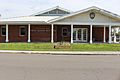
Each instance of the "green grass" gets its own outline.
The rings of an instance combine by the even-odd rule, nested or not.
[[[30,51],[28,50],[33,51],[120,51],[120,44],[80,44],[74,43],[76,44],[71,44],[71,48],[69,49],[54,49],[54,44],[48,43],[0,43],[0,50],[25,50]]]

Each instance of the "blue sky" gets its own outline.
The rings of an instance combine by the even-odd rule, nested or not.
[[[58,6],[74,11],[76,11],[92,6],[96,6],[107,10],[118,14],[120,15],[120,0],[0,0],[0,13],[2,16],[2,18],[6,18],[20,16],[25,16],[30,15],[43,10],[53,7]]]

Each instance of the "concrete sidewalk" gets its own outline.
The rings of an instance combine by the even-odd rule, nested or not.
[[[120,55],[120,51],[21,51],[7,50],[0,50],[0,53],[9,53],[13,54],[11,53],[18,54],[45,54],[58,55]]]

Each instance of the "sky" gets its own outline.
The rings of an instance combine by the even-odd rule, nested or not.
[[[41,11],[47,9],[57,6],[61,6],[60,7],[68,9],[72,11],[78,11],[82,9],[84,9],[92,6],[96,6],[103,9],[110,11],[119,15],[120,15],[120,0],[0,0],[0,10],[1,18],[8,18],[22,16],[27,16]]]

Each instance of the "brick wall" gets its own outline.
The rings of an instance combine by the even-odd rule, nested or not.
[[[5,26],[3,25],[1,25],[0,28],[0,42],[5,42],[6,36],[2,36],[1,33],[1,26]]]
[[[57,31],[55,35],[57,36],[57,40],[58,42],[65,41],[70,42],[71,40],[71,26],[69,25],[55,25],[56,31]],[[62,36],[62,28],[67,28],[68,30],[68,35],[66,36]],[[54,37],[55,37],[55,36],[54,35]]]
[[[26,30],[26,32],[25,36],[21,36],[20,33],[20,29],[21,25],[9,25],[8,29],[9,27],[9,35],[8,39],[9,37],[9,42],[27,42],[28,37],[26,36],[28,36],[27,31],[28,33],[27,29],[27,27],[28,26],[24,25],[21,26],[25,26]]]
[[[98,42],[103,42],[104,36],[104,27],[93,27],[93,38],[95,38],[95,41]],[[106,41],[108,41],[109,37],[109,28],[107,26],[106,31]]]
[[[31,42],[50,42],[51,40],[51,26],[49,25],[31,25]]]

